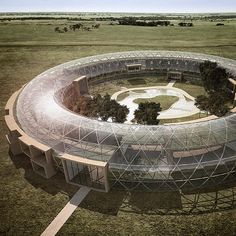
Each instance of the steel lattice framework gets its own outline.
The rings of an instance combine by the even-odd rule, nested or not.
[[[131,190],[136,189],[147,191],[157,191],[166,190],[171,191],[182,190],[194,190],[207,187],[214,187],[235,181],[236,173],[236,114],[233,113],[225,117],[206,121],[184,124],[162,125],[155,126],[133,125],[103,122],[78,115],[68,109],[68,101],[72,103],[74,98],[71,88],[72,81],[81,76],[87,76],[89,83],[103,83],[102,76],[109,80],[115,74],[123,75],[128,64],[141,64],[142,73],[161,70],[173,70],[192,73],[199,73],[199,63],[208,60],[216,62],[236,77],[236,61],[209,55],[182,52],[160,51],[133,51],[128,52],[113,53],[79,59],[55,67],[39,75],[26,85],[18,96],[14,112],[15,119],[22,130],[33,139],[52,148],[57,157],[67,154],[95,161],[108,163],[108,173],[107,180],[111,187]]]

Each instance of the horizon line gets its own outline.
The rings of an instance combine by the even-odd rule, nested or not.
[[[124,13],[139,14],[208,14],[218,14],[222,13],[227,14],[231,13],[236,14],[236,11],[228,11],[222,12],[218,11],[214,12],[215,11],[197,12],[130,12],[126,11],[122,12],[116,11],[29,11],[1,11],[0,9],[0,13],[113,13],[117,14],[121,13],[126,14]]]

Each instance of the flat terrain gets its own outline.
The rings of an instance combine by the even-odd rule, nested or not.
[[[225,26],[219,27],[215,26],[216,22],[195,21],[193,28],[181,28],[177,26],[169,27],[143,27],[110,25],[106,22],[101,22],[101,27],[90,32],[80,31],[61,33],[53,32],[56,26],[63,26],[71,24],[66,21],[54,21],[24,21],[0,22],[0,106],[1,110],[0,123],[0,209],[0,235],[39,235],[60,211],[77,189],[64,184],[63,176],[59,174],[50,180],[45,180],[34,174],[30,168],[28,160],[23,157],[9,157],[8,146],[4,136],[7,132],[4,120],[4,107],[11,94],[38,74],[51,67],[78,58],[98,54],[118,51],[135,50],[175,50],[206,53],[236,59],[236,21],[225,21]],[[125,197],[127,193],[116,191],[107,194],[91,192],[82,205],[72,216],[59,232],[59,235],[236,235],[236,210],[232,210],[199,215],[163,216],[148,213],[144,206],[147,201],[147,195],[139,196],[139,204],[132,209],[142,209],[132,211],[126,206]],[[161,206],[166,204],[162,201],[155,203],[159,196],[155,195],[152,198],[153,209],[157,205]],[[173,196],[168,196],[174,200]]]

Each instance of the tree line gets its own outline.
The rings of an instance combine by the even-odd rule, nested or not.
[[[191,23],[185,22],[180,22],[178,25],[181,27],[193,27],[194,26],[193,23],[189,22]]]
[[[119,20],[118,21],[119,25],[125,25],[142,26],[156,27],[159,26],[174,26],[174,24],[167,20],[150,21],[138,20],[134,17],[125,17],[127,18],[123,18]],[[180,22],[178,25],[181,27],[192,27],[195,25],[191,22]]]
[[[93,24],[91,27],[83,25],[82,23],[79,23],[71,25],[68,27],[65,26],[61,28],[57,26],[57,27],[54,28],[54,31],[60,33],[65,33],[69,31],[70,30],[74,31],[78,30],[87,31],[91,31],[92,29],[96,29],[100,28],[100,24]]]
[[[48,12],[35,13],[29,12],[31,13],[24,12],[26,13],[0,13],[0,18],[3,20],[41,20],[39,19],[46,20],[59,20],[94,21],[118,21],[128,17],[132,17],[138,20],[146,21],[146,20],[150,21],[165,20],[184,20],[188,19],[195,20],[207,20],[212,21],[223,20],[234,19],[236,18],[236,14],[232,13],[232,14],[183,14],[182,15],[178,14],[177,15],[173,14],[154,14],[150,15],[146,14],[133,16],[129,14],[121,16],[114,14],[113,15],[107,14],[99,15],[99,13],[93,15],[95,16],[87,17],[91,15],[89,14],[74,13]]]
[[[125,25],[142,26],[148,26],[152,27],[161,26],[167,26],[171,25],[171,22],[166,20],[160,21],[161,20],[155,21],[145,21],[137,20],[136,18],[132,17],[126,17],[128,18],[123,18],[119,20],[118,21],[119,25]]]

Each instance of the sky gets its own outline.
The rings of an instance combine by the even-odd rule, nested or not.
[[[236,0],[118,0],[114,1],[110,0],[0,0],[0,12],[56,12],[60,11],[63,12],[136,12],[140,13],[144,12],[151,13],[188,13],[229,12],[236,12]]]

